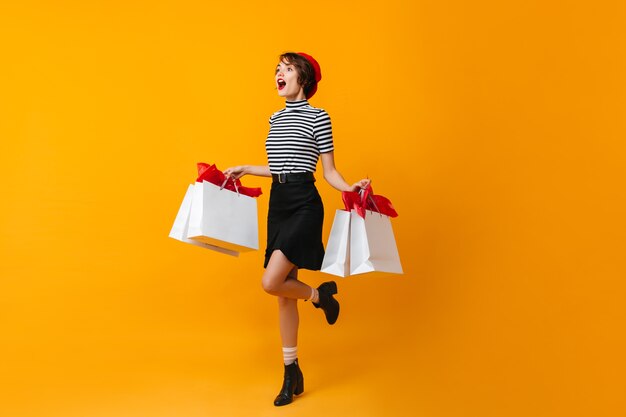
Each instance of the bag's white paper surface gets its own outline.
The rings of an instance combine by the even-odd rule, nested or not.
[[[321,271],[330,274],[343,277],[349,275],[350,254],[349,251],[350,227],[350,213],[344,210],[337,210],[335,216],[332,226],[321,269]]]
[[[357,214],[353,209],[350,214],[350,274],[353,275],[376,271],[402,274],[403,272],[399,257],[394,235],[389,217],[372,211],[366,211],[365,220]]]
[[[259,249],[258,236],[257,203],[255,198],[233,192],[219,187],[206,181],[200,183],[196,182],[193,186],[192,200],[187,238],[206,243],[226,249],[239,252]]]
[[[194,185],[189,185],[170,232],[168,237],[187,243],[222,253],[237,257],[240,254],[236,251],[226,249],[196,240],[188,239],[187,237],[192,201]]]

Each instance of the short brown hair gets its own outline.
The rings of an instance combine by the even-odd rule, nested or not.
[[[305,96],[308,96],[310,91],[316,84],[315,75],[315,71],[312,65],[305,57],[293,52],[288,52],[280,55],[279,62],[284,62],[294,66],[298,73],[298,82],[303,88]]]

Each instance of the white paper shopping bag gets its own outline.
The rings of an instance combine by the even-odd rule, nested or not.
[[[350,228],[350,212],[343,210],[337,210],[335,215],[321,268],[321,272],[343,277],[350,275],[350,254],[349,250]]]
[[[403,272],[399,257],[394,235],[389,217],[372,211],[366,210],[365,218],[360,217],[353,209],[350,214],[350,274],[353,275],[376,271],[402,274]]]
[[[193,186],[192,200],[187,238],[206,243],[226,249],[239,252],[259,249],[258,236],[257,203],[255,198],[225,189],[204,180],[202,183],[196,182]]]
[[[189,185],[186,193],[175,220],[169,235],[172,238],[187,243],[233,256],[237,256],[240,254],[235,251],[226,249],[196,240],[188,239],[187,237],[192,201],[194,185]]]

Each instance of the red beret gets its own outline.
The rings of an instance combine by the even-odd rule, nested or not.
[[[299,55],[307,59],[312,66],[314,70],[315,74],[315,83],[307,95],[307,99],[311,98],[317,91],[317,85],[322,78],[320,65],[313,57],[307,54],[302,52],[298,52],[298,56]]]

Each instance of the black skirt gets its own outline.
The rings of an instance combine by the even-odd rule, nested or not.
[[[305,182],[272,183],[269,205],[267,228],[267,243],[264,266],[266,268],[272,253],[276,250],[281,250],[288,260],[299,268],[314,270],[320,270],[325,252],[322,241],[322,230],[324,214],[323,203],[313,181]]]

